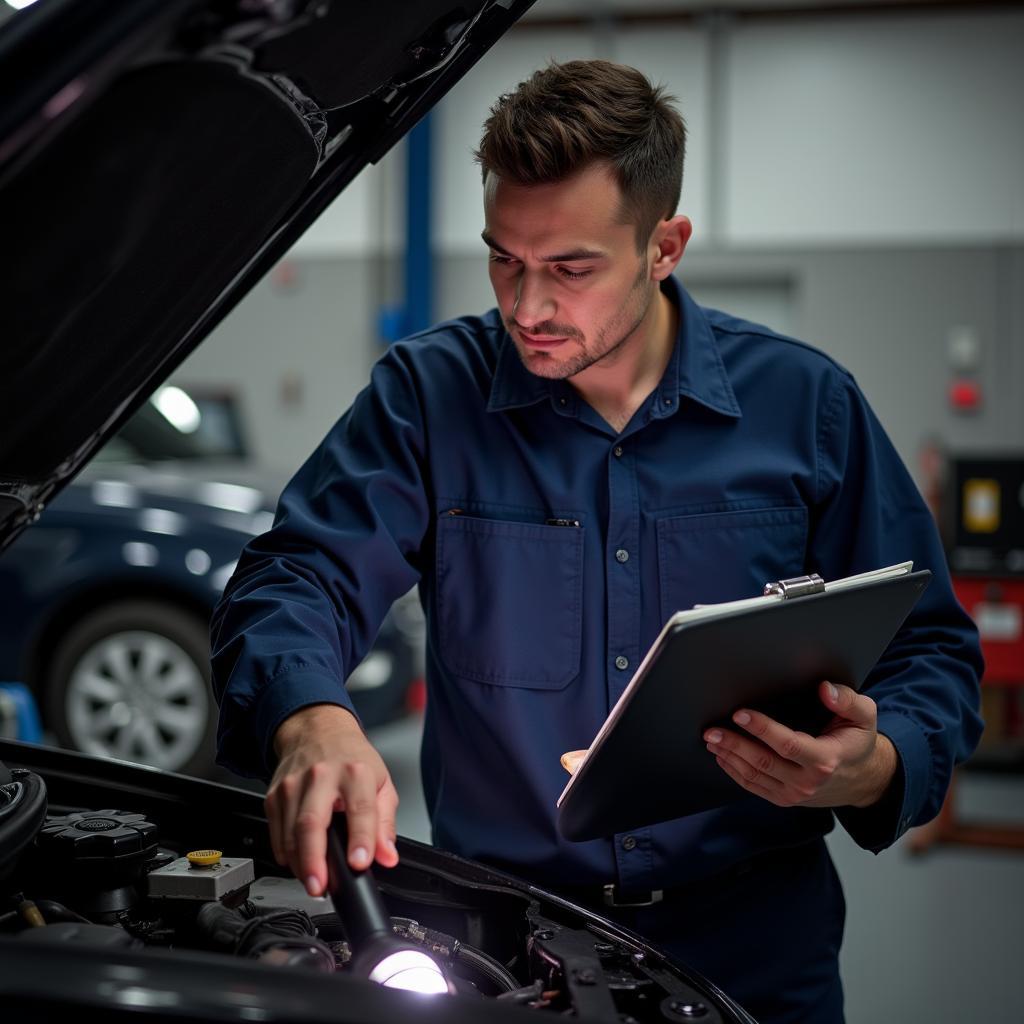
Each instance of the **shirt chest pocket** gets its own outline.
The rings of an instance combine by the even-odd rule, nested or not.
[[[807,540],[807,509],[802,506],[784,506],[669,517],[657,521],[657,532],[661,617],[663,622],[677,611],[690,608],[697,603],[707,604],[757,596],[762,593],[765,583],[802,574]]]
[[[445,515],[438,522],[436,553],[437,634],[442,662],[453,675],[483,683],[538,689],[562,689],[579,674],[582,620],[583,528],[493,520],[464,515]]]

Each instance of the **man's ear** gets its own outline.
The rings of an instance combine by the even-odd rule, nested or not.
[[[674,270],[681,258],[692,233],[692,225],[688,217],[680,214],[670,219],[661,221],[652,234],[651,243],[652,247],[651,270],[652,279],[660,281],[668,277]]]

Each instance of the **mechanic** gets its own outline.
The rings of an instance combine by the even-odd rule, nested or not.
[[[436,845],[552,887],[626,924],[717,983],[763,1022],[842,1020],[838,955],[844,920],[843,894],[822,838],[838,819],[860,845],[877,853],[939,810],[953,767],[977,742],[980,657],[974,629],[953,595],[933,521],[907,472],[850,374],[821,352],[759,326],[697,306],[673,275],[691,235],[690,220],[678,214],[686,130],[671,101],[634,68],[583,60],[542,69],[494,105],[480,144],[487,248],[497,310],[440,325],[389,347],[364,390],[285,489],[273,528],[247,545],[212,621],[214,680],[221,706],[219,761],[238,773],[271,779],[266,801],[274,855],[316,894],[326,888],[325,833],[333,809],[347,811],[351,866],[394,866],[397,794],[381,759],[360,727],[342,683],[368,650],[392,601],[418,583],[428,622],[423,781]],[[828,580],[911,559],[935,579],[872,674],[864,695],[823,680],[819,691],[832,723],[815,738],[738,708],[734,728],[707,732],[708,756],[752,795],[734,805],[598,841],[569,843],[556,830],[556,800],[566,780],[559,755],[588,745],[669,614],[695,604],[757,595],[765,582],[816,571]]]

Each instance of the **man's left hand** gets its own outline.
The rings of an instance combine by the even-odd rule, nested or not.
[[[845,686],[822,682],[818,696],[835,717],[818,737],[792,730],[755,710],[740,709],[732,717],[743,733],[714,728],[703,733],[708,748],[724,771],[743,788],[778,806],[835,807],[844,806],[867,807],[877,802],[886,790],[897,768],[897,754],[890,740],[876,731],[877,711],[875,701]]]

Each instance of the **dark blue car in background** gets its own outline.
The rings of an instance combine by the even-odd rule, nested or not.
[[[63,747],[191,774],[212,773],[216,713],[209,682],[208,619],[246,541],[269,527],[284,477],[257,470],[246,458],[236,419],[226,402],[165,387],[154,396],[0,559],[0,681],[24,681],[35,696],[45,729]],[[347,682],[365,727],[373,727],[403,714],[419,692],[423,618],[414,594],[398,603],[383,625],[374,648]]]

